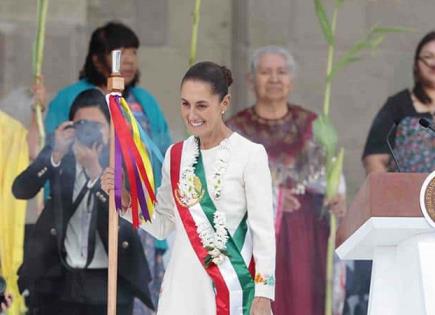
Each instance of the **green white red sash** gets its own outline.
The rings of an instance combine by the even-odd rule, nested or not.
[[[247,225],[246,215],[232,236],[231,234],[226,245],[229,256],[219,265],[212,264],[207,268],[204,267],[214,284],[217,315],[249,315],[255,289],[254,280],[255,269],[252,257],[252,239]],[[171,161],[171,169],[170,174],[173,194],[175,202],[188,237],[195,253],[203,266],[205,259],[208,254],[202,243],[197,231],[197,226],[207,221],[213,228],[213,216],[216,211],[216,208],[208,192],[203,163],[200,154],[195,169],[195,174],[200,180],[204,191],[204,195],[200,202],[192,206],[187,207],[179,202],[176,197],[178,185],[182,170],[182,162],[183,156],[189,144],[189,139],[184,142],[179,142],[173,146],[170,153]]]

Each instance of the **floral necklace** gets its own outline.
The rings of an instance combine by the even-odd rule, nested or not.
[[[177,198],[180,203],[188,207],[192,206],[201,201],[204,194],[200,180],[195,174],[195,170],[200,154],[199,145],[200,147],[199,139],[195,137],[193,140],[193,145],[190,146],[191,152],[187,152],[183,169],[177,191]],[[223,182],[222,178],[226,171],[228,166],[228,162],[230,158],[230,151],[229,138],[225,138],[218,146],[218,152],[213,169],[213,173],[211,181],[210,194],[214,200],[219,200],[222,195],[222,186]]]
[[[226,244],[229,236],[226,226],[226,216],[224,212],[220,211],[214,212],[213,226],[207,221],[197,224],[197,231],[202,243],[203,247],[207,250],[208,254],[205,259],[204,264],[206,268],[212,263],[218,265],[222,263],[228,255],[226,251]],[[184,166],[176,194],[177,201],[187,207],[191,207],[200,202],[205,193],[200,180],[195,174],[195,170],[200,154],[200,144],[199,139],[195,137],[193,140],[193,145],[190,146],[191,152],[186,152]],[[227,169],[230,156],[230,150],[229,139],[225,138],[218,146],[218,150],[217,155],[213,169],[213,173],[211,181],[210,194],[214,200],[219,200],[222,195],[222,186],[223,182],[222,178]]]

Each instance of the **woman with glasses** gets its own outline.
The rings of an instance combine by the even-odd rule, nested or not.
[[[401,171],[410,172],[429,172],[435,169],[435,133],[425,130],[419,125],[419,120],[423,118],[433,123],[435,115],[435,30],[424,36],[416,48],[413,70],[414,78],[414,86],[412,90],[406,89],[390,97],[378,113],[373,122],[368,136],[363,154],[363,163],[367,173],[375,171],[391,171],[398,170],[396,163],[392,161],[392,157],[386,140],[388,136]]]

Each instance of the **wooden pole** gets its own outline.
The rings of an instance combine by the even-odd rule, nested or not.
[[[116,315],[117,307],[117,284],[118,262],[118,230],[119,218],[116,209],[114,194],[114,190],[111,190],[109,197],[109,222],[108,231],[109,235],[108,254],[108,300],[107,315]],[[107,86],[110,93],[121,93],[124,88],[124,81],[120,74],[120,64],[121,50],[116,50],[112,52],[112,75],[108,78]],[[114,170],[115,162],[115,135],[113,121],[111,119],[110,130],[110,153],[109,166]]]

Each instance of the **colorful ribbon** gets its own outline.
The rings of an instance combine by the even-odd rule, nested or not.
[[[139,209],[141,209],[142,216],[145,221],[150,221],[154,210],[154,204],[156,201],[154,189],[154,179],[151,161],[147,148],[145,144],[151,141],[148,137],[145,142],[145,133],[131,112],[125,100],[118,95],[113,94],[109,96],[109,107],[115,132],[115,203],[118,210],[122,207],[121,203],[123,182],[122,180],[123,164],[125,168],[126,177],[131,199],[132,215],[133,226],[138,227],[140,222]]]

